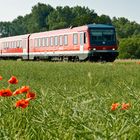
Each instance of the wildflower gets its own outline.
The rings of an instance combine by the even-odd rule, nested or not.
[[[112,111],[116,110],[119,105],[119,103],[114,103],[113,105],[112,103],[111,109]]]
[[[127,110],[130,106],[130,104],[128,103],[122,103],[122,107],[121,110]]]
[[[17,84],[18,82],[17,78],[14,76],[13,76],[7,81],[11,84]]]
[[[3,79],[1,75],[0,78],[1,81]]]
[[[22,100],[18,100],[15,105],[17,107],[26,108],[29,104],[29,100],[27,99],[20,99]]]
[[[9,89],[4,89],[0,90],[0,96],[7,97],[8,96],[12,96],[12,91]]]
[[[20,90],[21,93],[28,92],[30,90],[29,86],[22,86]]]
[[[18,89],[14,91],[13,94],[14,95],[16,95],[21,94],[21,90],[19,89]]]
[[[139,60],[138,62],[135,63],[140,64]]]
[[[36,94],[32,92],[29,92],[26,94],[26,98],[31,100],[34,99],[35,99],[36,95]]]

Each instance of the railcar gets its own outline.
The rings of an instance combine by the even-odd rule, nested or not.
[[[62,29],[50,31],[36,33],[18,36],[3,38],[0,39],[0,48],[1,52],[0,56],[4,58],[20,58],[29,60],[44,59],[52,60],[56,60],[63,61],[61,60],[75,61],[79,61],[77,60],[84,61],[88,60],[93,61],[99,61],[97,60],[109,61],[111,62],[115,60],[118,55],[118,49],[116,37],[115,28],[114,27],[110,25],[98,24],[91,24],[87,25],[78,27],[71,27],[66,29]]]
[[[29,45],[29,38],[30,34],[26,34],[28,35],[13,36],[13,37],[0,38],[0,57],[3,58],[7,59],[9,58],[18,59],[16,58],[28,59],[29,57],[29,49],[28,51]]]

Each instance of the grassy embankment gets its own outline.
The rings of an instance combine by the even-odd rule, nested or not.
[[[31,101],[30,106],[24,110],[19,108],[15,109],[14,104],[16,100],[23,98],[24,94],[19,96],[6,98],[0,97],[0,139],[16,140],[54,139],[80,139],[78,140],[87,139],[99,139],[97,138],[106,139],[137,139],[140,135],[140,65],[133,62],[124,63],[120,62],[112,63],[103,63],[105,64],[97,63],[59,63],[37,62],[4,61],[0,61],[0,73],[3,77],[3,81],[0,81],[0,87],[5,89],[8,85],[7,80],[13,75],[17,76],[19,83],[18,85],[9,87],[13,90],[24,85],[29,85],[33,91],[37,93],[37,97],[35,101]],[[115,111],[111,111],[111,105],[116,102],[123,103],[130,103],[130,108],[124,111],[119,108]]]

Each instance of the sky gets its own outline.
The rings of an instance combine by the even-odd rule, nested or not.
[[[50,4],[52,7],[61,6],[65,6],[67,5],[71,7],[79,5],[80,6],[84,6],[89,7],[89,9],[93,10],[99,15],[105,14],[106,15],[110,16],[111,18],[114,17],[124,17],[130,20],[131,21],[135,21],[140,24],[140,0],[0,0],[0,21],[11,21],[18,17],[19,16],[25,16],[25,15],[30,13],[33,6],[37,4],[38,2],[46,4]]]

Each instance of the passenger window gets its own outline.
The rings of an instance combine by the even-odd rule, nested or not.
[[[54,38],[54,45],[57,46],[58,44],[58,37],[56,35]]]
[[[8,48],[10,48],[11,42],[8,42]]]
[[[34,41],[34,46],[37,47],[38,45],[38,40],[36,38]]]
[[[45,46],[49,46],[49,38],[47,36],[45,39]]]
[[[45,38],[42,38],[42,45],[44,48],[45,44]]]
[[[86,43],[86,33],[80,33],[80,44],[82,44],[82,45]]]
[[[41,47],[42,45],[42,39],[40,37],[38,40],[38,47]]]
[[[16,48],[16,41],[14,41],[14,48]]]
[[[19,43],[19,47],[22,48],[22,41],[20,39]]]
[[[12,42],[11,48],[14,48],[14,42]]]
[[[6,47],[5,46],[5,42],[3,42],[3,46],[4,50]]]
[[[59,45],[62,46],[63,44],[63,36],[61,36],[63,35],[59,36]]]
[[[68,35],[64,35],[64,45],[68,45]]]
[[[16,44],[18,45],[15,47],[19,48],[19,41],[18,40]]]
[[[76,33],[74,34],[73,35],[73,44],[76,45],[78,44],[78,34]]]
[[[53,37],[50,37],[50,46],[53,46]]]

